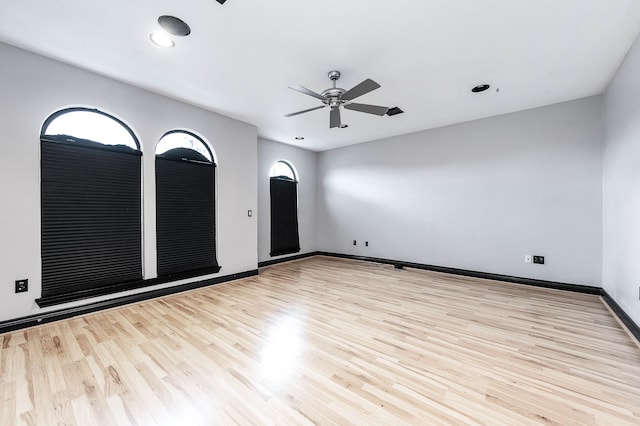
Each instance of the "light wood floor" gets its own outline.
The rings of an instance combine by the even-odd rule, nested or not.
[[[320,257],[263,268],[259,276],[0,336],[0,425],[109,425],[314,424],[581,424],[623,425],[640,423],[640,350],[596,296],[523,286],[416,270],[395,270],[391,266]]]

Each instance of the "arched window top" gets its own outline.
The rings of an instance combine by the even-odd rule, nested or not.
[[[161,138],[156,147],[156,156],[164,158],[180,160],[181,159],[211,163],[215,163],[215,159],[211,150],[207,144],[202,138],[191,132],[184,130],[173,130],[168,132]]]
[[[139,151],[140,145],[133,131],[122,121],[111,115],[96,109],[78,107],[61,110],[49,116],[43,125],[40,138],[71,142],[80,142],[87,141],[109,146],[124,146]]]
[[[275,178],[287,179],[298,182],[298,177],[293,165],[287,161],[283,160],[275,162],[271,169],[270,173],[270,177]]]

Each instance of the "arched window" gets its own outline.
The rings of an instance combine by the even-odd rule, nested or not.
[[[120,120],[108,114],[96,109],[78,108],[71,108],[56,112],[47,119],[43,126],[42,135],[49,139],[54,139],[72,142],[91,142],[109,147],[124,146],[139,151],[139,144],[132,130]]]
[[[156,215],[157,265],[159,277],[176,277],[193,276],[216,272],[220,269],[216,257],[215,208],[215,166],[214,157],[206,142],[194,133],[182,130],[174,130],[165,134],[158,143],[156,149]]]
[[[291,164],[283,160],[275,162],[271,169],[270,177],[285,178],[295,181],[297,181],[296,174]]]
[[[141,154],[138,141],[131,129],[119,119],[99,110],[84,108],[70,108],[53,113],[45,122],[41,131],[41,160],[42,298],[37,301],[41,306],[45,306],[114,291],[115,285],[142,280],[141,237]]]
[[[204,141],[199,136],[187,131],[175,130],[166,133],[160,140],[156,147],[156,156],[162,156],[171,155],[167,152],[174,150],[189,150],[187,151],[183,151],[189,155],[196,155],[188,152],[193,151],[201,156],[201,161],[212,163],[214,163],[212,152]],[[174,154],[180,151],[173,151]]]
[[[271,169],[270,176],[271,218],[271,250],[270,255],[275,256],[299,252],[300,250],[298,223],[298,215],[297,210],[298,206],[297,187],[298,182],[297,175],[292,164],[286,161],[283,160],[275,162]]]

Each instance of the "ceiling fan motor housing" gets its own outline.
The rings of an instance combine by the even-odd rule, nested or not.
[[[327,99],[323,102],[329,106],[333,107],[338,107],[345,102],[340,99],[343,93],[347,92],[345,89],[334,87],[335,88],[330,88],[323,91],[321,95]]]

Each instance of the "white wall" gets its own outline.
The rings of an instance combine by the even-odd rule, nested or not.
[[[605,124],[606,138],[603,156],[603,287],[631,318],[640,326],[640,303],[639,299],[640,277],[640,77],[640,39],[636,41],[605,94]]]
[[[293,255],[312,252],[317,250],[316,235],[317,231],[316,216],[316,175],[317,153],[304,149],[259,138],[258,143],[258,233],[258,258],[260,262],[289,257],[293,254],[271,257],[270,253],[270,187],[269,183],[270,171],[274,163],[280,160],[285,160],[293,165],[298,174],[298,212],[300,243],[301,251]]]
[[[257,267],[257,219],[247,217],[247,210],[257,208],[257,130],[254,126],[121,83],[5,45],[0,43],[0,80],[2,89],[0,99],[0,127],[2,134],[0,145],[0,192],[2,199],[0,230],[0,321],[83,303],[79,302],[43,310],[38,309],[33,300],[41,297],[39,135],[43,121],[56,110],[72,106],[91,106],[110,113],[126,122],[134,131],[142,144],[143,158],[143,221],[144,277],[156,277],[154,150],[156,143],[166,131],[176,128],[193,130],[202,135],[211,143],[218,159],[217,184],[217,230],[218,260],[222,268],[218,275],[225,275],[252,270]],[[14,294],[14,280],[29,278],[29,293]],[[141,291],[170,286],[174,283],[148,288]]]
[[[146,278],[155,278],[155,205],[153,147],[165,131],[179,127],[196,131],[211,142],[218,160],[218,258],[222,276],[254,269],[258,261],[270,260],[268,171],[275,160],[290,160],[300,172],[300,217],[301,254],[318,250],[386,258],[570,283],[603,286],[636,322],[640,323],[638,288],[640,281],[640,192],[640,86],[636,77],[640,72],[640,45],[637,41],[604,97],[605,124],[602,117],[603,99],[595,97],[319,153],[256,138],[256,127],[2,44],[0,50],[2,93],[0,97],[0,123],[3,137],[0,143],[0,321],[60,308],[39,309],[33,301],[40,296],[40,217],[39,132],[45,118],[58,109],[73,106],[97,107],[122,119],[132,127],[143,145],[144,269]],[[524,254],[545,254],[547,265],[541,266],[523,263]],[[14,295],[13,282],[28,277],[30,292]],[[250,208],[256,213],[252,219],[246,216]]]
[[[487,119],[372,142],[320,153],[318,169],[319,227],[318,250],[383,258],[569,283],[597,286],[601,285],[602,209],[601,184],[602,100],[600,96]],[[546,265],[524,264],[526,254],[545,256]]]

